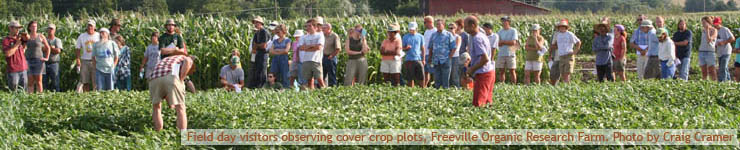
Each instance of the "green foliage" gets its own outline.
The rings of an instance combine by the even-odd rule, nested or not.
[[[685,1],[684,10],[687,12],[695,12],[716,11],[723,11],[738,10],[737,5],[735,1],[734,0],[730,0],[726,3],[723,2],[725,1],[717,0],[687,0]]]
[[[472,91],[453,89],[446,90],[393,87],[383,85],[343,87],[304,92],[259,90],[231,93],[220,90],[188,94],[186,99],[189,128],[196,129],[417,129],[421,128],[438,129],[730,129],[740,126],[740,118],[736,116],[740,111],[740,84],[705,81],[668,81],[664,80],[623,83],[592,83],[566,84],[558,86],[517,86],[497,84],[493,94],[493,105],[487,108],[476,108],[471,105]],[[0,142],[4,149],[141,149],[230,148],[215,146],[184,146],[179,143],[180,137],[175,127],[175,115],[173,110],[163,106],[164,132],[151,131],[151,105],[147,92],[95,92],[82,94],[72,93],[48,93],[33,95],[14,93],[0,93],[1,111],[5,114],[0,125],[3,134],[18,138]],[[641,146],[636,149],[655,149],[738,148],[734,147],[702,147],[670,146],[648,147]],[[610,146],[596,147],[569,146],[560,148],[580,149],[619,148]],[[405,147],[363,146],[367,149],[397,149]],[[415,149],[445,148],[449,146],[424,146]],[[335,149],[343,147],[319,147],[316,149]],[[296,149],[303,147],[283,146],[283,148]],[[549,147],[532,146],[536,149],[545,149]],[[491,148],[474,146],[469,149]],[[526,147],[511,147],[518,150]],[[468,146],[454,146],[455,149]]]

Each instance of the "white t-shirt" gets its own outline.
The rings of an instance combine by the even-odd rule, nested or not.
[[[497,33],[492,33],[491,35],[487,35],[488,39],[492,49],[498,49],[499,42],[497,41],[499,41],[499,37]],[[491,56],[490,60],[494,60],[495,55],[491,54]]]
[[[456,50],[454,54],[453,52],[453,57],[459,57],[460,52],[460,48],[463,42],[461,36],[458,34],[453,34],[456,36],[454,37],[458,39],[456,40],[460,40],[460,43],[456,44]]]
[[[80,49],[81,51],[81,56],[80,56],[82,60],[92,60],[92,54],[94,43],[98,42],[100,39],[100,34],[97,33],[99,32],[95,32],[91,35],[86,32],[81,34],[80,34],[76,41],[75,48]]]
[[[424,33],[424,41],[423,46],[425,47],[429,47],[427,46],[430,41],[432,36],[437,30],[436,28],[430,28],[432,29],[427,29]],[[425,54],[428,55],[429,55],[429,49],[427,48],[425,49],[424,50]]]
[[[576,35],[569,31],[565,32],[557,32],[552,36],[554,37],[552,43],[557,44],[558,49],[557,50],[557,55],[560,56],[566,55],[572,53],[575,43],[581,42],[580,41],[580,40]]]
[[[301,37],[298,44],[299,47],[305,45],[312,45],[319,44],[321,45],[318,51],[309,52],[307,51],[300,51],[299,56],[300,54],[301,62],[305,62],[310,61],[321,63],[322,62],[323,52],[323,47],[325,42],[325,38],[321,32],[316,32],[313,34],[308,34]]]

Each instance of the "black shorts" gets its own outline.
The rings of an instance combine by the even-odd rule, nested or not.
[[[404,79],[409,81],[414,80],[419,81],[423,81],[424,77],[424,68],[421,62],[422,61],[404,61],[402,68],[402,74],[404,75]]]

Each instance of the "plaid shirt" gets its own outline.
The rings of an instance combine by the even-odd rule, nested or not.
[[[159,61],[159,62],[154,69],[151,75],[150,79],[154,79],[168,75],[173,74],[173,68],[176,64],[180,64],[188,56],[180,55],[177,55],[173,56],[167,57]]]

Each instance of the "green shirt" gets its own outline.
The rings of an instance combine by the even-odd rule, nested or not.
[[[271,86],[269,83],[267,83],[263,85],[263,88],[267,89],[271,89],[278,90],[282,89],[282,84],[277,83],[273,83]]]
[[[178,34],[170,34],[166,33],[162,35],[161,35],[158,40],[159,40],[159,47],[162,48],[171,48],[175,46],[179,48],[183,48],[184,46],[184,41],[182,37]],[[162,55],[161,58],[165,58],[166,57],[170,55]]]

